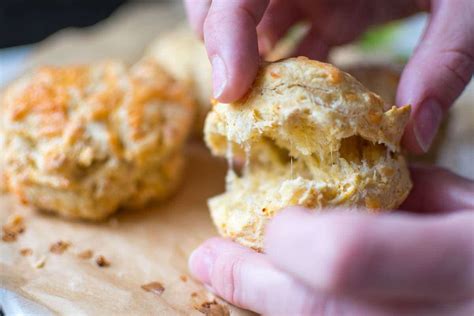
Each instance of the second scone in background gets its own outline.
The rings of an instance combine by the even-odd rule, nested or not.
[[[14,83],[6,90],[2,103],[3,113],[0,133],[4,143],[2,166],[7,189],[22,201],[40,209],[53,212],[68,218],[94,220],[103,219],[121,207],[132,208],[141,207],[151,200],[162,200],[174,192],[181,178],[184,164],[183,147],[192,125],[195,106],[182,85],[171,77],[152,59],[145,59],[130,67],[119,61],[107,61],[81,66],[41,67]]]

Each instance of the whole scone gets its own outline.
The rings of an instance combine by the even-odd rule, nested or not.
[[[207,114],[211,108],[211,95],[212,91],[211,66],[203,43],[196,36],[188,26],[181,26],[175,30],[158,37],[150,46],[146,54],[153,58],[167,71],[178,80],[185,84],[198,105],[194,126],[195,133],[202,135],[202,131],[205,119]]]
[[[231,104],[215,104],[206,120],[205,131],[205,140],[214,155],[227,156],[230,164],[236,157],[247,160],[240,176],[230,168],[226,192],[209,200],[211,215],[221,235],[232,238],[242,244],[259,250],[263,250],[263,236],[266,222],[283,208],[292,205],[301,205],[318,210],[334,206],[366,207],[370,210],[397,208],[407,196],[412,186],[404,157],[400,153],[400,140],[410,112],[410,106],[398,108],[389,106],[350,75],[330,65],[299,57],[263,65],[249,93],[239,101]]]
[[[3,98],[4,115],[0,133],[4,139],[4,152],[2,152],[8,189],[22,201],[44,210],[51,211],[66,217],[99,221],[123,206],[139,207],[152,199],[164,199],[174,191],[180,179],[183,165],[182,149],[192,123],[194,104],[187,96],[184,88],[167,74],[153,60],[143,60],[129,68],[120,61],[107,61],[85,66],[43,67],[22,78],[9,87]]]

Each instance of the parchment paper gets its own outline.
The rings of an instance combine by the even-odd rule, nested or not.
[[[17,293],[57,313],[80,315],[104,315],[201,314],[196,308],[204,302],[212,302],[215,298],[188,275],[187,258],[192,250],[205,239],[216,234],[209,217],[206,202],[207,198],[224,191],[225,161],[212,158],[201,142],[195,141],[188,146],[188,163],[186,177],[180,190],[170,201],[138,211],[123,211],[105,223],[97,224],[65,221],[56,217],[38,213],[17,203],[10,196],[0,196],[0,224],[4,224],[12,213],[24,215],[26,229],[16,242],[7,243],[0,241],[0,287]],[[180,5],[169,5],[150,2],[141,2],[123,8],[107,21],[86,30],[64,30],[43,42],[28,62],[27,68],[43,64],[58,64],[88,62],[105,58],[116,57],[132,62],[140,57],[146,45],[161,32],[165,31],[182,22],[184,15]],[[474,124],[473,89],[472,84],[459,103],[450,114],[450,121],[438,142],[436,154],[428,154],[424,160],[435,161],[468,177],[474,178]],[[165,287],[161,296],[145,291],[140,286],[153,281],[159,282]],[[54,254],[49,251],[50,245],[60,240],[70,242],[71,246],[62,254]],[[229,310],[233,316],[247,313],[218,301],[224,307],[219,309],[221,313]],[[94,262],[97,255],[103,255],[110,263],[110,267],[100,267]],[[77,254],[88,249],[94,252],[92,259],[80,259]],[[19,249],[32,248],[31,256],[22,256]],[[33,267],[44,258],[44,268]]]
[[[190,278],[187,267],[187,257],[198,244],[216,233],[208,216],[206,198],[223,191],[226,166],[224,162],[212,159],[201,144],[189,144],[188,152],[189,160],[185,180],[181,189],[170,201],[138,211],[123,211],[101,225],[66,221],[59,218],[36,212],[15,202],[8,196],[0,196],[0,223],[5,223],[9,215],[13,213],[22,215],[25,219],[25,232],[19,236],[16,242],[0,242],[0,279],[3,287],[44,305],[55,312],[66,314],[108,315],[113,314],[145,315],[160,314],[201,314],[194,308],[214,299],[202,286]],[[140,286],[154,281],[160,282],[165,289],[161,296],[143,290]],[[50,246],[60,240],[71,243],[70,247],[62,254],[50,253]],[[110,263],[110,267],[99,267],[94,260],[99,255],[103,255]],[[94,253],[92,259],[80,259],[77,254],[90,248]],[[30,256],[21,256],[20,249],[31,248],[33,252]],[[44,268],[34,268],[35,263],[44,258]],[[242,313],[236,309],[229,308],[235,316]]]

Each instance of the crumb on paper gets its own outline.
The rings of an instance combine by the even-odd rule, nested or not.
[[[229,309],[225,306],[220,304],[215,300],[211,301],[207,301],[200,304],[195,305],[194,308],[203,314],[207,316],[227,316],[231,315]]]
[[[32,255],[33,252],[31,248],[21,248],[20,251],[19,251],[22,256],[28,256]]]
[[[96,259],[96,264],[100,267],[108,267],[110,266],[110,262],[102,255],[99,255]]]
[[[2,226],[2,240],[6,242],[12,242],[16,241],[19,234],[22,234],[25,230],[24,220],[22,216],[18,214],[13,214],[8,218],[7,223]]]
[[[47,257],[43,256],[39,258],[33,265],[34,268],[39,269],[43,268],[45,266],[46,262],[46,258]]]
[[[3,231],[2,240],[5,242],[12,242],[16,241],[17,237],[17,234],[13,233],[9,231],[5,231],[5,230]]]
[[[188,281],[188,277],[186,275],[182,275],[181,274],[180,279],[182,282],[187,282]]]
[[[113,228],[117,228],[119,225],[119,221],[117,217],[113,217],[111,218],[110,218],[108,222],[109,226]]]
[[[198,295],[198,293],[196,292],[192,292],[191,295],[192,298],[196,298]]]
[[[165,290],[164,286],[159,282],[157,282],[155,281],[141,286],[142,289],[148,292],[150,292],[159,296],[161,296],[161,295]]]
[[[71,245],[70,242],[59,240],[51,245],[50,248],[50,252],[56,254],[61,254],[65,252],[69,247]]]
[[[93,254],[93,251],[89,249],[85,249],[87,250],[84,250],[78,253],[77,256],[82,259],[88,259],[92,258]]]

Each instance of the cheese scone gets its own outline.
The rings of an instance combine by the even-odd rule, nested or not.
[[[211,75],[211,67],[204,44],[196,36],[189,27],[182,26],[175,30],[158,37],[150,46],[146,54],[153,58],[167,71],[178,80],[186,85],[190,94],[195,100],[198,105],[194,126],[195,133],[202,135],[202,131],[205,118],[211,107],[212,82]]]
[[[300,205],[317,210],[334,206],[365,207],[372,210],[397,208],[407,196],[412,186],[405,160],[400,151],[400,140],[410,112],[410,106],[398,107],[389,106],[350,75],[330,65],[300,57],[263,65],[251,89],[245,97],[235,103],[214,105],[206,120],[205,129],[205,140],[214,155],[227,157],[231,165],[236,156],[247,160],[240,176],[230,168],[227,178],[226,192],[209,200],[211,215],[221,235],[231,238],[246,246],[262,251],[265,223],[283,208],[292,205]]]
[[[118,61],[107,61],[85,66],[43,67],[16,82],[6,90],[2,104],[4,111],[1,133],[5,143],[3,155],[8,189],[27,204],[71,218],[101,220],[121,207],[138,207],[153,199],[164,199],[176,189],[183,165],[183,146],[192,125],[194,103],[187,95],[185,89],[150,59],[141,61],[130,68]]]

